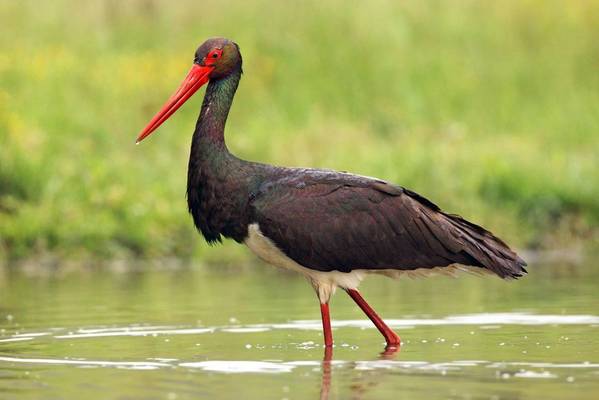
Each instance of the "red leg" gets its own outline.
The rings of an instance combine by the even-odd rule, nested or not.
[[[399,336],[388,327],[384,322],[369,305],[360,294],[356,289],[346,289],[346,291],[349,295],[369,318],[385,338],[388,346],[400,346],[400,340]]]
[[[330,348],[333,344],[333,341],[331,327],[329,309],[328,303],[320,303],[323,331],[325,346]]]

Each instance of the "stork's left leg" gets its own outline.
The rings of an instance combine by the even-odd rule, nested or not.
[[[400,346],[400,339],[398,335],[388,327],[385,323],[368,304],[356,289],[345,289],[348,294],[356,303],[369,318],[385,338],[388,346],[394,346],[392,347]]]

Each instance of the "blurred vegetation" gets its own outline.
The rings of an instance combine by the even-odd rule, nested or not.
[[[203,260],[239,260],[249,253],[230,243],[216,251],[201,243],[186,212],[185,191],[188,145],[202,98],[199,94],[142,146],[134,146],[135,136],[181,81],[191,63],[195,47],[209,36],[227,36],[241,45],[245,74],[228,122],[228,147],[242,158],[287,165],[323,167],[378,176],[416,190],[446,209],[483,224],[518,247],[565,245],[570,238],[595,238],[599,221],[599,1],[380,1],[366,2],[333,0],[295,3],[260,1],[155,1],[149,0],[77,2],[0,1],[0,244],[0,260],[52,254],[62,257],[197,257]]]

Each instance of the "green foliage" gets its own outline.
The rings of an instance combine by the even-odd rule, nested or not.
[[[337,0],[293,4],[285,2],[190,1],[172,2],[136,0],[125,2],[0,2],[0,18],[3,22],[0,58],[0,256],[23,257],[48,251],[61,255],[218,257],[237,261],[245,253],[228,245],[217,251],[199,243],[187,213],[184,197],[189,139],[201,101],[201,93],[140,147],[133,146],[135,136],[185,75],[197,45],[209,36],[224,35],[241,44],[245,74],[228,123],[228,148],[243,158],[279,164],[333,168],[382,177],[416,190],[446,209],[479,222],[519,246],[534,244],[562,220],[574,217],[586,229],[595,229],[599,220],[599,179],[596,171],[599,143],[599,2],[509,1],[492,3],[472,1],[348,2]]]

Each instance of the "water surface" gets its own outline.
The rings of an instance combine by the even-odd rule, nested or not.
[[[590,399],[599,397],[599,274],[591,259],[580,265],[560,263],[531,265],[529,276],[517,282],[467,276],[395,281],[382,277],[370,277],[361,288],[364,296],[402,337],[403,345],[399,352],[385,352],[383,339],[345,294],[338,291],[331,304],[335,345],[332,354],[324,354],[318,304],[310,286],[300,277],[262,265],[248,266],[162,267],[140,265],[122,270],[99,268],[41,274],[28,274],[5,269],[0,275],[0,399],[57,398],[93,398],[146,399],[233,398],[302,399],[308,398],[357,399],[411,398],[492,399]]]

